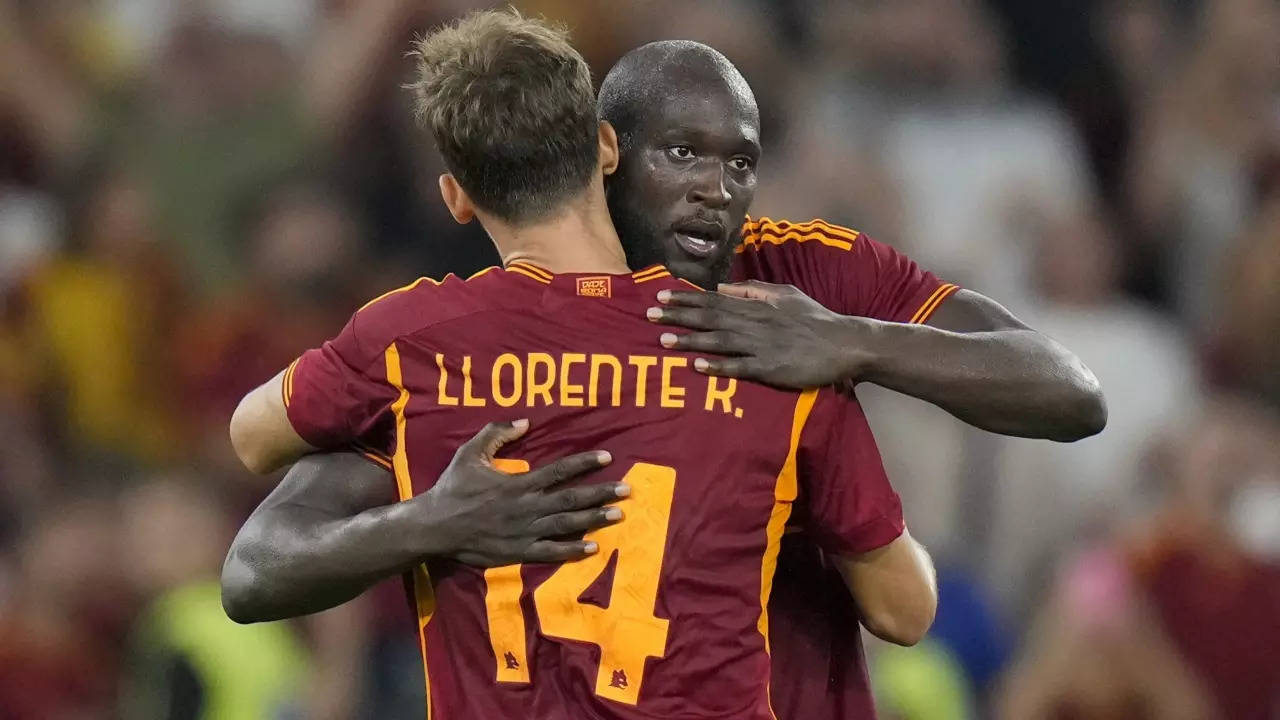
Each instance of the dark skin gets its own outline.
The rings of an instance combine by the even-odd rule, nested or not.
[[[352,599],[380,581],[406,571],[431,557],[449,557],[474,566],[488,567],[519,563],[556,562],[580,558],[595,552],[594,544],[568,538],[621,520],[621,511],[603,506],[630,493],[623,482],[564,487],[569,482],[609,464],[608,453],[591,452],[570,456],[525,473],[507,474],[494,467],[493,458],[503,444],[515,440],[528,429],[515,423],[492,423],[463,445],[432,490],[399,503],[392,475],[380,465],[352,453],[315,454],[299,460],[241,528],[230,549],[222,574],[223,607],[236,622],[269,621],[323,611]]]
[[[996,302],[974,291],[960,290],[941,304],[925,325],[909,325],[835,314],[793,288],[757,282],[725,286],[734,247],[756,188],[755,165],[759,157],[759,120],[749,88],[731,71],[707,57],[691,54],[655,73],[646,61],[623,60],[613,73],[635,71],[634,81],[648,90],[633,112],[622,113],[614,120],[625,143],[619,169],[608,185],[609,207],[632,264],[645,265],[660,257],[678,275],[716,293],[682,292],[666,293],[649,315],[654,321],[696,331],[688,334],[660,334],[664,347],[719,355],[694,363],[702,372],[757,381],[793,390],[870,381],[939,406],[969,424],[999,434],[1071,442],[1100,432],[1106,421],[1105,403],[1096,378],[1072,352],[1024,324]],[[705,257],[692,252],[681,230],[718,230],[705,234],[715,246]]]
[[[665,306],[653,310],[657,322],[696,330],[688,334],[662,333],[659,340],[664,347],[721,356],[695,359],[695,370],[709,374],[746,379],[795,389],[871,382],[935,404],[969,424],[998,434],[1070,442],[1098,433],[1105,423],[1106,408],[1093,375],[1069,350],[1028,327],[1001,306],[976,292],[961,290],[941,304],[926,327],[835,314],[793,287],[751,281],[723,288],[742,297],[713,293],[675,292],[656,299]]]
[[[223,572],[223,598],[230,617],[244,623],[321,611],[351,598],[378,581],[435,556],[482,566],[578,559],[593,551],[583,542],[563,539],[610,523],[603,506],[618,496],[614,490],[565,496],[559,486],[594,469],[582,464],[550,471],[551,478],[518,483],[495,468],[484,441],[472,440],[460,450],[432,490],[396,506],[393,479],[384,468],[351,455],[314,455],[298,463],[248,520],[233,544]],[[665,345],[713,354],[695,363],[704,371],[797,388],[870,381],[939,405],[970,424],[1002,434],[1072,440],[1096,433],[1105,421],[1105,408],[1095,379],[1071,353],[1021,323],[995,302],[969,290],[957,292],[940,306],[926,326],[910,326],[837,315],[793,288],[756,283],[727,290],[746,297],[694,292],[671,294],[658,321],[697,329]],[[610,210],[633,269],[663,262],[678,276],[712,290],[724,281],[755,186],[755,168],[760,156],[758,112],[746,84],[698,52],[661,59],[647,56],[648,45],[622,59],[615,71],[620,82],[644,85],[622,114],[610,116],[602,87],[601,113],[624,137],[620,167],[607,186]]]

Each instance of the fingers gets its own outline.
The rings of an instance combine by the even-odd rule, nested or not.
[[[593,509],[629,496],[631,487],[624,483],[604,483],[564,489],[547,493],[540,497],[533,508],[536,513],[543,516],[588,509]]]
[[[609,464],[612,459],[607,451],[594,451],[565,457],[545,466],[540,467],[521,476],[528,488],[539,489],[550,487],[597,470]]]
[[[706,308],[729,311],[739,310],[747,311],[753,308],[752,303],[740,297],[732,297],[716,292],[703,292],[662,290],[657,293],[656,298],[663,306],[670,307]]]
[[[493,422],[489,423],[459,449],[458,456],[467,455],[472,455],[483,462],[490,462],[502,446],[519,438],[528,430],[529,422],[526,418],[507,422]]]
[[[695,358],[694,363],[695,370],[704,374],[753,380],[762,380],[763,368],[755,358],[747,357],[740,358]]]
[[[610,507],[555,514],[540,519],[529,525],[529,533],[545,538],[553,538],[580,535],[622,520],[623,512],[619,508]]]
[[[768,301],[776,299],[783,294],[785,287],[753,280],[736,283],[723,283],[718,285],[717,292],[721,294],[733,297],[753,300]]]
[[[761,320],[749,314],[725,309],[674,307],[669,306],[660,308],[648,308],[647,313],[648,320],[661,324],[679,326],[695,330],[728,330],[740,332],[749,332],[754,328],[758,328]],[[748,303],[755,301],[738,301]]]
[[[678,335],[674,333],[663,333],[659,339],[661,344],[668,349],[676,349],[689,351],[713,353],[720,355],[741,355],[749,352],[748,345],[750,341],[741,334],[727,331],[706,331]]]
[[[582,559],[598,552],[598,547],[596,543],[588,541],[559,541],[541,540],[530,544],[525,550],[520,562],[527,563],[557,563]]]
[[[672,291],[663,290],[658,293],[657,297],[662,306],[649,307],[645,314],[650,321],[701,330],[727,329],[745,331],[762,318],[760,313],[769,306],[755,301],[722,295],[717,293]]]

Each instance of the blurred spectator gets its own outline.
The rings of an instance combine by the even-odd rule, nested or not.
[[[30,274],[38,267],[48,262],[59,248],[61,209],[49,197],[11,187],[0,187],[0,435],[7,439],[0,447],[0,547],[14,534],[21,509],[37,506],[41,495],[49,491],[52,478],[52,459],[46,444],[48,429],[41,413],[40,353],[36,335],[27,320],[24,290]]]
[[[13,186],[0,186],[0,314],[10,311],[18,285],[34,267],[46,260],[56,251],[61,231],[61,208],[50,197]]]
[[[1010,82],[1004,38],[989,12],[970,0],[910,0],[903,2],[823,3],[813,22],[818,43],[816,96],[792,137],[791,171],[783,180],[768,181],[768,165],[762,171],[763,180],[791,187],[785,198],[810,198],[803,211],[846,222],[899,246],[948,280],[997,298],[1016,313],[1025,314],[1032,305],[1035,237],[1047,224],[1067,222],[1085,210],[1093,189],[1081,146],[1065,117],[1051,104],[1030,98]],[[913,529],[935,551],[955,565],[984,569],[994,542],[990,508],[1000,500],[996,485],[1002,445],[996,438],[961,425],[939,409],[870,387],[859,390],[896,486],[912,512]],[[817,142],[797,136],[805,127],[814,129]],[[1020,595],[998,588],[1001,602]],[[789,206],[768,212],[792,212]]]
[[[223,552],[231,536],[231,523],[217,496],[188,480],[163,477],[129,492],[122,501],[127,531],[125,548],[135,583],[151,601],[134,630],[122,701],[122,717],[128,720],[236,720],[243,718],[282,719],[296,717],[301,706],[300,681],[306,671],[307,655],[288,625],[282,623],[241,626],[228,619],[222,608],[219,574]]]
[[[905,211],[902,238],[886,238],[917,254],[919,259],[954,282],[997,297],[1018,312],[1026,307],[1029,244],[1025,217],[1043,214],[1055,217],[1078,211],[1091,188],[1074,130],[1052,106],[1020,95],[1008,82],[1004,39],[988,12],[971,0],[907,0],[854,5],[830,1],[817,19],[829,91],[819,112],[856,145],[866,143],[899,189]]]
[[[1280,708],[1280,663],[1276,662],[1276,649],[1280,647],[1280,473],[1280,424],[1274,416],[1245,401],[1217,400],[1202,417],[1166,437],[1155,467],[1162,497],[1153,516],[1130,535],[1126,546],[1138,584],[1149,596],[1161,624],[1190,667],[1204,681],[1222,717],[1234,720],[1270,720]]]
[[[997,715],[1002,720],[1204,720],[1223,716],[1213,713],[1196,680],[1146,611],[1119,556],[1105,550],[1093,550],[1065,565],[1050,600],[1031,635],[1024,657],[1010,674]]]
[[[236,274],[234,247],[226,209],[244,190],[290,170],[324,167],[329,142],[343,137],[369,89],[368,80],[414,7],[408,0],[371,0],[357,3],[324,24],[304,53],[294,56],[275,34],[246,28],[241,14],[193,15],[177,20],[129,101],[113,112],[100,112],[106,104],[88,87],[59,71],[58,56],[17,33],[0,58],[0,68],[13,71],[0,76],[0,99],[45,157],[66,172],[87,147],[103,145],[128,158],[155,199],[160,221],[181,249],[185,271],[205,294],[222,290]],[[14,28],[23,15],[9,8]]]
[[[1017,617],[1035,599],[1029,591],[1038,585],[1036,570],[1056,563],[1055,552],[1091,526],[1107,526],[1113,516],[1129,511],[1137,494],[1136,478],[1151,430],[1185,416],[1199,403],[1198,378],[1186,337],[1170,320],[1120,294],[1120,259],[1113,231],[1097,215],[1081,215],[1068,222],[1047,223],[1037,231],[1035,266],[1040,303],[1024,317],[1033,326],[1071,348],[1096,373],[1106,395],[1110,415],[1104,433],[1069,445],[1048,442],[1001,439],[997,457],[988,576],[1005,604]]]
[[[51,512],[25,518],[28,528],[19,543],[16,581],[0,608],[0,718],[4,720],[72,720],[113,718],[117,677],[103,670],[120,666],[120,642],[130,606],[125,591],[125,579],[118,574],[124,554],[117,541],[116,506],[103,500],[67,497]]]
[[[1258,395],[1275,408],[1280,408],[1280,343],[1275,342],[1280,335],[1280,187],[1279,185],[1237,245],[1221,284],[1225,298],[1219,320],[1215,323],[1218,334],[1214,369],[1221,380],[1229,385]]]
[[[375,293],[361,271],[369,266],[358,254],[362,235],[349,207],[332,192],[312,182],[285,182],[250,197],[242,207],[238,233],[245,241],[243,279],[206,309],[187,320],[177,344],[188,406],[185,420],[193,424],[206,456],[215,459],[228,454],[227,419],[245,393],[289,364],[303,350],[337,334],[351,313]]]
[[[235,277],[235,241],[226,207],[248,188],[260,184],[266,179],[301,167],[307,158],[316,154],[298,93],[296,64],[276,40],[266,35],[238,32],[208,22],[191,22],[178,29],[154,66],[141,94],[137,113],[116,129],[108,143],[123,150],[141,170],[149,190],[154,193],[160,217],[181,248],[185,270],[203,293],[218,293]]]
[[[110,166],[90,176],[70,215],[67,250],[33,275],[29,282],[27,306],[30,328],[24,351],[39,362],[40,386],[61,411],[76,449],[152,462],[175,458],[180,448],[170,408],[175,404],[171,353],[172,330],[181,307],[181,292],[154,222],[151,198],[126,169]]]
[[[1280,119],[1275,115],[1280,96],[1280,8],[1269,0],[1207,0],[1202,6],[1200,26],[1185,64],[1172,66],[1166,85],[1140,110],[1136,145],[1129,177],[1134,214],[1146,240],[1160,247],[1176,307],[1200,330],[1207,329],[1217,309],[1212,302],[1229,244],[1243,229],[1256,203],[1256,180],[1268,158],[1274,158],[1280,147]]]

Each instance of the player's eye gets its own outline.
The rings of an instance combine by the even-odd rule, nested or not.
[[[749,170],[753,167],[753,163],[751,159],[744,157],[737,157],[730,160],[730,165],[734,170],[741,171],[745,171]]]
[[[667,149],[668,154],[675,159],[684,160],[692,159],[694,155],[693,149],[689,146],[683,145],[675,145],[677,146],[672,146]]]

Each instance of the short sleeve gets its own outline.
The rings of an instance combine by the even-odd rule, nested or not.
[[[285,404],[290,422],[301,437],[316,447],[330,449],[358,443],[378,451],[387,451],[393,422],[391,407],[399,393],[387,380],[382,348],[361,341],[359,330],[361,317],[358,312],[336,337],[315,348],[306,351],[286,370],[283,391]]]
[[[958,288],[942,281],[903,253],[860,232],[817,220],[801,223],[763,219],[746,223],[734,270],[734,280],[756,279],[767,282],[793,285],[826,307],[841,314],[901,323],[924,323],[938,306]]]
[[[892,247],[862,234],[853,247],[843,272],[847,274],[843,279],[836,277],[831,280],[843,288],[848,314],[901,323],[924,323],[942,301],[957,289],[955,285],[942,282],[932,273],[920,267],[915,261]]]
[[[806,528],[825,550],[838,555],[860,554],[885,546],[900,536],[905,527],[900,499],[889,483],[878,448],[862,408],[855,399],[824,389],[819,394],[803,431],[797,453],[799,491],[798,504]]]

